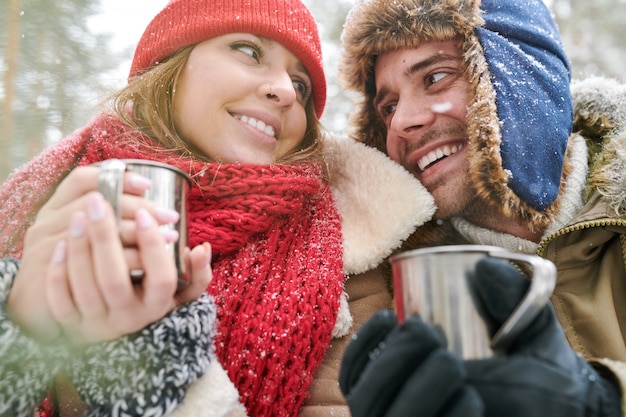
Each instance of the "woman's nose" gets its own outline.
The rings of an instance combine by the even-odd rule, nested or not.
[[[291,78],[288,74],[274,77],[269,81],[262,84],[259,90],[259,93],[266,98],[275,102],[282,107],[291,107],[295,101],[297,97],[296,91]]]

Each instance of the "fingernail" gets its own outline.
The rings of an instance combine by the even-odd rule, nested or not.
[[[77,212],[72,215],[70,223],[70,236],[77,238],[85,236],[86,232],[87,222],[84,212]]]
[[[167,243],[169,243],[176,242],[179,238],[179,232],[175,230],[163,227],[161,229],[161,233],[162,235],[165,239]]]
[[[142,229],[147,229],[151,227],[155,224],[153,217],[150,214],[146,209],[141,208],[136,211],[136,215],[135,216],[138,227]]]
[[[55,263],[59,263],[59,264],[64,262],[66,258],[67,245],[65,241],[61,239],[55,246],[52,255],[52,261]]]
[[[105,216],[105,206],[106,202],[102,194],[98,193],[93,193],[88,196],[87,208],[87,212],[89,217],[92,221],[98,221],[102,220]]]
[[[204,264],[205,268],[209,266],[210,266],[212,258],[212,250],[211,246],[208,242],[204,242],[203,245],[206,251],[205,261]]]
[[[149,179],[136,173],[130,173],[128,174],[130,185],[134,188],[141,190],[147,190],[152,185],[152,181]]]
[[[155,211],[155,215],[161,223],[177,223],[180,218],[180,214],[176,210],[163,208],[157,208]]]

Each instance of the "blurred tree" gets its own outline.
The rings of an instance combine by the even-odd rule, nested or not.
[[[85,123],[93,115],[98,102],[107,91],[104,75],[130,58],[134,45],[129,45],[127,49],[114,52],[109,46],[112,34],[93,33],[88,24],[89,18],[100,12],[100,0],[0,0],[0,71],[2,82],[0,88],[0,182],[13,169],[33,156],[50,143],[58,140]],[[622,23],[626,18],[626,0],[544,0],[553,11],[562,34],[566,50],[572,61],[574,76],[580,78],[590,75],[603,75],[626,80],[622,70],[626,65],[626,50],[623,45],[626,29]],[[337,84],[337,69],[340,53],[340,37],[345,17],[356,0],[304,0],[316,17],[320,27],[328,79],[328,101],[322,122],[330,131],[341,132],[347,129],[352,100]]]
[[[337,72],[340,56],[340,38],[346,16],[355,0],[303,0],[314,15],[319,25],[322,42],[323,54],[328,83],[328,94],[327,103],[322,120],[325,127],[332,131],[341,132],[347,130],[349,111],[353,102],[346,93],[339,86],[337,82]]]
[[[600,75],[626,80],[623,69],[626,65],[626,50],[624,43],[626,36],[626,27],[623,23],[626,19],[626,0],[545,0],[553,12],[563,38],[564,45],[572,64],[574,77],[579,79],[595,75]]]
[[[4,179],[12,169],[31,158],[50,143],[61,138],[85,122],[92,116],[97,103],[93,96],[100,97],[105,91],[105,85],[99,75],[114,68],[122,59],[122,52],[114,53],[108,49],[110,35],[91,33],[88,26],[88,18],[99,11],[100,0],[74,0],[68,1],[46,0],[0,0],[0,69],[3,83],[0,87],[0,179]]]

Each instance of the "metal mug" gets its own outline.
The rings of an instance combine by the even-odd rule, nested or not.
[[[392,256],[390,260],[392,266],[395,294],[395,301],[399,322],[402,323],[406,317],[417,314],[426,322],[440,327],[447,338],[449,350],[465,359],[476,359],[487,358],[503,352],[539,313],[548,302],[556,283],[556,269],[553,263],[538,256],[514,253],[499,247],[480,245],[449,245],[408,251]],[[486,257],[496,258],[514,262],[523,270],[530,268],[532,274],[530,287],[525,296],[491,339],[485,324],[474,304],[474,298],[467,282],[467,273],[475,268],[476,262]]]
[[[177,269],[179,290],[189,283],[187,267],[184,261],[183,254],[188,242],[187,207],[187,198],[191,185],[191,181],[187,174],[177,168],[167,164],[149,160],[129,159],[109,159],[96,164],[100,169],[98,189],[112,206],[119,224],[121,220],[120,200],[123,193],[123,180],[125,171],[132,171],[151,180],[152,185],[144,194],[144,198],[154,203],[159,207],[177,211],[180,216],[177,223],[159,226],[178,232],[179,238],[176,242],[167,243],[167,251],[174,259]],[[131,275],[136,278],[143,275],[143,271],[132,271]]]

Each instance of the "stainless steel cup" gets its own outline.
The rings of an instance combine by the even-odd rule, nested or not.
[[[400,253],[390,258],[393,273],[396,307],[399,321],[403,322],[406,317],[417,314],[428,323],[440,326],[448,340],[448,349],[466,359],[475,359],[486,358],[499,353],[513,342],[548,302],[556,283],[556,268],[551,262],[538,256],[514,253],[498,247],[479,245],[452,245],[420,249]],[[474,269],[477,262],[486,256],[515,262],[519,267],[532,273],[529,290],[520,303],[491,340],[486,327],[476,308],[466,277],[468,272]]]
[[[97,164],[100,168],[98,189],[112,206],[114,210],[119,224],[121,220],[121,212],[119,206],[120,200],[123,193],[123,184],[124,172],[131,171],[139,174],[151,180],[153,185],[145,192],[144,197],[153,202],[159,207],[175,210],[180,214],[179,222],[172,224],[162,225],[161,228],[166,228],[177,231],[179,235],[178,241],[167,244],[167,250],[174,259],[178,274],[179,288],[184,287],[188,282],[188,274],[183,256],[183,252],[187,245],[188,239],[187,212],[187,197],[191,184],[190,178],[182,171],[172,166],[166,164],[148,160],[124,159],[108,159]],[[141,276],[144,271],[133,271],[132,276]]]

